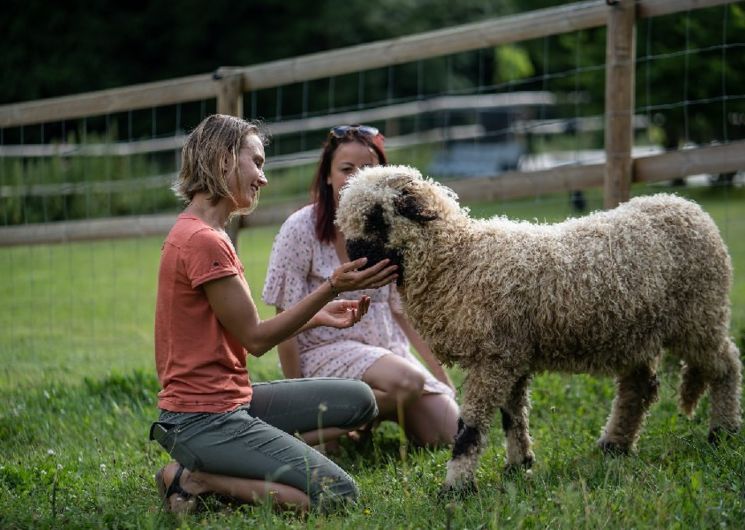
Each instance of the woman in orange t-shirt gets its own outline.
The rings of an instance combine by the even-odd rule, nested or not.
[[[357,488],[351,476],[294,435],[299,434],[307,443],[319,443],[368,423],[378,414],[372,389],[360,381],[330,378],[308,379],[251,384],[246,367],[247,353],[258,356],[297,333],[317,326],[350,327],[361,319],[369,307],[369,297],[356,300],[333,300],[341,292],[384,286],[396,279],[395,267],[383,262],[361,271],[365,258],[340,265],[319,287],[276,317],[261,321],[243,273],[244,269],[223,227],[232,215],[249,213],[257,204],[260,188],[268,183],[263,173],[265,136],[258,124],[225,115],[210,115],[189,135],[182,154],[182,168],[173,189],[188,203],[163,244],[158,282],[155,329],[156,366],[162,389],[157,397],[160,416],[151,429],[151,438],[157,440],[175,460],[156,473],[156,483],[167,507],[173,511],[192,511],[199,495],[213,493],[233,498],[240,502],[255,502],[268,498],[279,505],[305,511],[312,506],[326,509],[357,497]]]

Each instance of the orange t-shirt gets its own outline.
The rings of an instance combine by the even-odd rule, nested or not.
[[[163,244],[158,281],[155,323],[155,354],[157,371],[162,389],[158,395],[158,408],[176,412],[226,412],[251,401],[252,390],[246,366],[247,351],[219,322],[210,305],[202,286],[206,282],[235,274],[245,283],[244,269],[230,241],[223,235],[193,215],[181,214]]]

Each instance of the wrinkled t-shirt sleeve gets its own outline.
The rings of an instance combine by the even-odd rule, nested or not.
[[[238,258],[230,243],[213,230],[204,229],[197,232],[190,238],[188,244],[183,247],[182,258],[186,274],[193,289],[209,281],[228,276],[242,274],[242,267]]]
[[[298,213],[290,217],[282,226],[274,241],[272,249],[262,295],[264,302],[284,310],[298,302],[309,293],[308,277],[312,262],[314,235],[311,224],[304,221],[304,217]]]

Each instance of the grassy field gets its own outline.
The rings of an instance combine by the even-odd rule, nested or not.
[[[694,420],[682,417],[676,408],[677,365],[672,360],[662,365],[661,401],[654,406],[640,441],[638,454],[627,458],[606,458],[593,446],[610,408],[614,388],[610,379],[554,374],[539,375],[532,386],[531,429],[538,461],[532,473],[509,478],[501,474],[504,452],[498,420],[490,435],[491,442],[478,469],[479,493],[461,502],[443,502],[436,497],[449,451],[416,450],[401,444],[397,428],[387,423],[376,433],[372,446],[361,452],[344,451],[337,459],[358,481],[362,495],[359,506],[333,517],[312,514],[306,519],[271,512],[266,506],[223,509],[211,503],[202,515],[179,519],[162,512],[151,475],[169,459],[157,444],[146,441],[149,424],[157,416],[153,398],[158,389],[152,358],[152,325],[157,263],[162,237],[133,240],[0,249],[0,498],[0,528],[111,528],[318,528],[742,528],[745,524],[745,437],[739,434],[714,450],[706,441],[708,400],[704,399]],[[745,190],[678,189],[701,203],[714,216],[730,248],[736,270],[733,291],[733,331],[742,349],[745,332]],[[555,221],[572,214],[565,196],[549,196],[505,203],[471,205],[474,216],[502,214],[515,218]],[[258,300],[275,226],[242,231],[239,249],[250,283]],[[276,352],[248,361],[253,380],[279,378]],[[600,194],[588,193],[589,208],[600,208]],[[263,316],[272,315],[272,309],[259,304]],[[458,384],[463,375],[456,369],[451,373]]]

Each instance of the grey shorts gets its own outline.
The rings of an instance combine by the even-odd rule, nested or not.
[[[343,501],[357,499],[358,491],[353,479],[337,465],[294,435],[322,428],[335,427],[352,430],[374,419],[377,414],[375,396],[369,386],[358,380],[334,378],[312,378],[287,380],[254,384],[252,402],[227,413],[181,413],[162,410],[159,419],[151,428],[150,438],[158,441],[173,458],[188,469],[229,476],[263,480],[289,485],[306,492],[313,506],[326,509]]]

